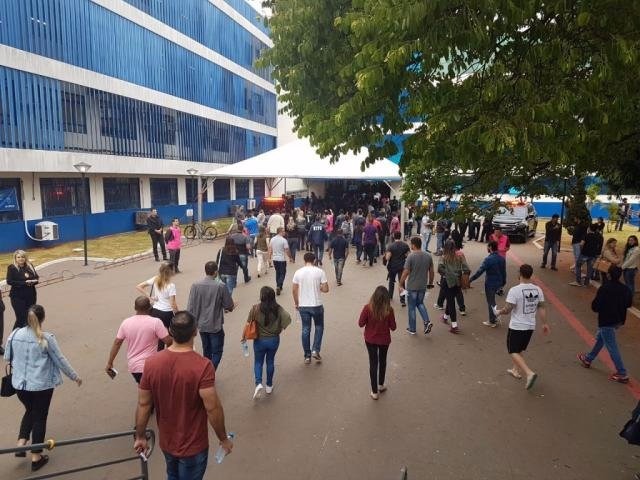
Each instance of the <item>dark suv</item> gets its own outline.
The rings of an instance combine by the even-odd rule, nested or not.
[[[494,216],[492,222],[493,227],[501,227],[503,233],[511,238],[519,238],[523,243],[527,241],[528,237],[534,236],[537,228],[538,221],[538,217],[535,209],[531,203],[517,203],[519,204],[508,205],[500,207]]]

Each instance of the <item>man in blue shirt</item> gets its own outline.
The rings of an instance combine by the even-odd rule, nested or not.
[[[327,232],[324,224],[321,220],[320,216],[318,215],[315,222],[311,226],[309,232],[309,238],[315,255],[316,261],[316,266],[322,266],[322,261],[324,250],[325,243],[328,238]]]
[[[244,223],[244,225],[248,233],[250,241],[251,251],[252,256],[256,257],[255,248],[255,239],[258,233],[259,227],[258,220],[254,216],[253,211],[250,211],[247,218]]]
[[[498,243],[493,240],[488,243],[488,250],[489,254],[483,261],[477,272],[470,277],[470,283],[478,278],[484,273],[486,273],[485,280],[485,292],[489,315],[489,321],[484,321],[483,325],[494,328],[497,326],[497,318],[492,308],[496,305],[495,299],[496,293],[506,285],[506,261],[498,252]]]

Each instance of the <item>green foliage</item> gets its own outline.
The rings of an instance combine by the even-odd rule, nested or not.
[[[565,213],[565,217],[564,226],[571,227],[579,223],[587,224],[591,222],[591,216],[586,204],[587,192],[584,183],[584,178],[578,178],[575,185],[572,189],[569,202],[568,207]]]
[[[531,195],[549,192],[543,178],[567,178],[577,174],[598,173],[619,190],[639,181],[639,176],[628,173],[640,171],[640,90],[636,87],[640,63],[640,2],[628,0],[464,0],[327,0],[323,1],[281,0],[269,2],[275,13],[269,23],[275,45],[262,60],[262,65],[272,65],[280,94],[299,134],[308,137],[321,155],[336,159],[347,150],[369,149],[368,164],[397,152],[387,135],[401,134],[418,121],[416,132],[405,140],[401,169],[406,176],[405,199],[412,202],[421,193],[435,194],[500,192],[507,184]]]
[[[609,222],[617,222],[619,218],[619,213],[618,215],[619,207],[619,206],[617,202],[611,202],[607,204],[607,209],[609,218]]]

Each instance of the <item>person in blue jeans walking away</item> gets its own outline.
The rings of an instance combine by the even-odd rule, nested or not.
[[[542,261],[540,268],[546,268],[549,251],[551,251],[551,270],[557,271],[556,264],[557,256],[560,246],[561,233],[562,227],[559,222],[559,214],[553,214],[551,220],[545,223],[545,236]]]
[[[580,352],[576,357],[585,368],[589,368],[598,355],[603,346],[605,346],[616,368],[616,372],[609,376],[609,380],[621,383],[628,383],[629,379],[616,340],[616,330],[624,325],[628,308],[632,306],[632,296],[628,288],[619,281],[622,275],[622,269],[616,266],[612,266],[608,273],[610,280],[599,288],[593,301],[591,307],[593,311],[598,313],[598,329],[596,335],[596,342],[591,351],[585,354]]]
[[[292,291],[295,308],[299,311],[302,325],[302,333],[301,338],[305,364],[310,364],[312,356],[318,364],[323,360],[320,354],[324,327],[324,310],[320,294],[330,291],[325,271],[315,266],[316,257],[311,251],[304,254],[305,266],[301,268],[294,274]],[[315,327],[313,346],[311,348],[311,323],[312,319]]]
[[[423,323],[425,336],[430,333],[432,326],[424,302],[426,294],[426,290],[433,288],[434,272],[432,257],[429,253],[422,250],[422,242],[420,237],[415,236],[410,239],[410,252],[405,261],[403,272],[399,283],[401,290],[406,290],[406,294],[408,306],[408,325],[407,330],[409,334],[416,335],[416,310],[420,313]]]
[[[370,395],[373,400],[377,400],[379,393],[386,391],[385,381],[386,371],[386,362],[388,350],[391,340],[390,332],[396,330],[396,323],[393,309],[390,304],[390,293],[384,286],[378,286],[374,292],[368,304],[364,306],[361,312],[358,323],[360,327],[364,327],[364,338],[369,357],[371,391]],[[400,234],[399,230],[393,233]]]
[[[256,257],[255,246],[255,242],[256,238],[259,233],[259,226],[258,221],[254,215],[253,210],[250,210],[247,217],[244,222],[244,228],[246,229],[250,242],[250,248],[251,254],[254,258]]]
[[[276,294],[280,296],[286,275],[287,259],[293,263],[293,260],[290,254],[288,241],[284,237],[284,227],[278,227],[276,235],[271,240],[269,244],[269,258],[273,265],[276,272]]]
[[[330,260],[333,260],[337,284],[338,286],[342,286],[342,278],[344,266],[349,254],[349,244],[343,233],[343,231],[340,227],[336,232],[336,235],[329,245],[328,255]]]
[[[601,236],[597,234],[597,224],[590,224],[588,230],[588,231],[581,243],[580,253],[574,268],[576,280],[574,282],[570,282],[569,285],[576,286],[589,286],[593,273],[593,265],[595,260],[601,253],[602,247]],[[587,267],[586,279],[582,280],[582,263],[586,263]]]
[[[326,230],[325,225],[321,220],[320,215],[316,215],[316,220],[310,227],[308,236],[312,247],[312,250],[315,255],[317,265],[322,265],[322,261],[325,244],[328,238],[327,230]]]
[[[496,293],[504,287],[506,283],[506,262],[504,258],[498,254],[498,244],[494,241],[489,241],[487,248],[489,254],[483,261],[479,268],[470,278],[470,283],[477,279],[484,273],[486,274],[485,279],[485,293],[489,315],[489,320],[483,322],[483,325],[495,328],[497,325],[497,318],[493,310],[496,303],[495,299]]]
[[[270,286],[263,286],[260,291],[260,302],[252,307],[247,322],[255,320],[258,328],[258,338],[253,341],[254,360],[255,390],[253,396],[254,400],[262,396],[263,391],[270,395],[273,390],[273,381],[275,369],[274,359],[280,343],[280,334],[291,324],[291,316],[276,301],[275,291]],[[263,386],[263,371],[266,358],[266,386]]]
[[[211,361],[216,370],[222,358],[225,334],[223,328],[225,311],[231,312],[236,306],[226,286],[218,277],[218,264],[214,261],[210,261],[205,264],[205,278],[194,283],[190,290],[187,310],[195,317],[202,342],[203,356]]]
[[[242,267],[242,263],[237,246],[233,239],[229,235],[225,240],[225,244],[223,248],[219,250],[217,255],[218,275],[219,279],[226,285],[230,295],[233,295],[233,292],[237,285],[237,280],[238,268]]]
[[[210,361],[194,351],[194,339],[198,330],[195,317],[186,311],[179,311],[173,318],[169,329],[173,342],[171,346],[146,360],[138,392],[134,448],[137,453],[145,453],[149,449],[146,430],[152,411],[155,407],[159,438],[159,446],[165,456],[167,480],[202,480],[207,467],[209,446],[208,423],[212,427],[225,453],[230,454],[234,445],[228,437],[225,425],[223,408],[215,387],[215,371]]]

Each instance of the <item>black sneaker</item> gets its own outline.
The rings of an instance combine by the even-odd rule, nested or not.
[[[545,269],[546,267],[546,265],[545,264],[541,264],[540,267],[541,269]]]
[[[427,335],[431,332],[432,328],[432,323],[430,322],[424,325],[424,334]]]

